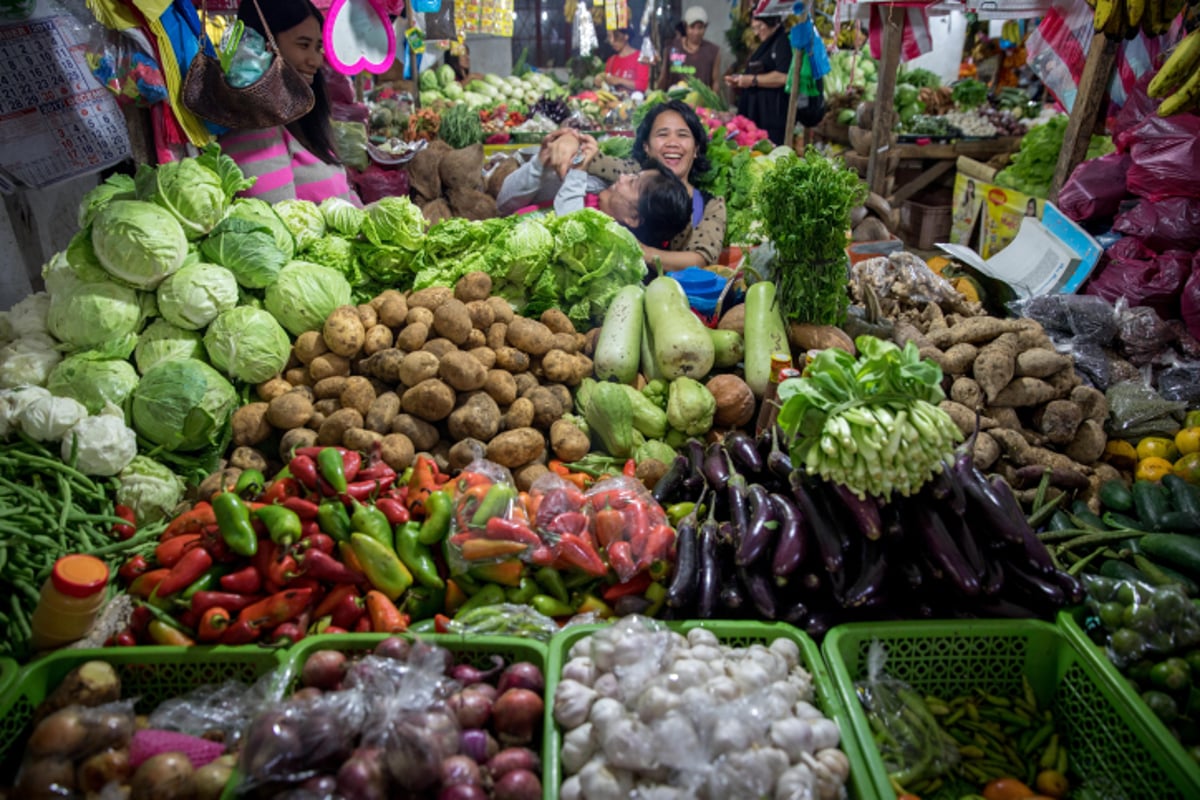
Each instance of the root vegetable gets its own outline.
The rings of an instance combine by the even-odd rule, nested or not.
[[[393,421],[392,432],[402,434],[408,438],[413,448],[417,451],[427,451],[435,447],[441,437],[437,428],[428,422],[407,413],[397,414]]]
[[[892,334],[893,341],[899,346],[904,348],[910,341],[920,349],[925,348],[935,348],[940,349],[930,341],[922,331],[909,322],[901,321],[896,323]]]
[[[233,764],[218,759],[196,770],[194,776],[195,796],[194,800],[218,800],[222,795],[233,774]],[[331,789],[336,789],[336,781],[329,776],[325,776],[332,784]]]
[[[76,770],[72,761],[64,758],[39,758],[26,761],[21,768],[13,796],[33,800],[52,800],[66,796],[71,796],[76,788]]]
[[[269,402],[276,397],[293,389],[293,385],[283,378],[277,377],[257,385],[256,392],[259,398],[265,402]]]
[[[524,397],[531,391],[540,385],[538,378],[530,372],[521,372],[513,374],[514,379],[517,385],[517,393],[518,397]]]
[[[378,313],[375,307],[370,304],[360,304],[356,307],[364,329],[368,330],[378,324]]]
[[[473,300],[466,303],[466,308],[472,324],[473,328],[486,333],[495,320],[495,313],[492,307],[484,300]]]
[[[362,428],[364,420],[361,413],[354,409],[343,408],[328,416],[321,425],[317,433],[317,444],[325,446],[342,444],[343,438],[346,431],[352,428]]]
[[[1085,419],[1093,420],[1102,424],[1108,419],[1109,411],[1107,399],[1104,393],[1092,387],[1080,385],[1071,390],[1070,400],[1080,406],[1082,412]]]
[[[549,350],[551,337],[553,332],[549,327],[540,322],[520,317],[515,317],[508,325],[506,339],[508,344],[527,354],[537,356],[543,355]]]
[[[492,308],[495,322],[507,324],[512,321],[515,316],[512,306],[507,301],[500,297],[489,297],[485,300]]]
[[[990,404],[1013,378],[1017,352],[1016,335],[1012,333],[1004,333],[981,349],[972,366],[972,374]]]
[[[1060,354],[1052,350],[1041,348],[1023,350],[1017,355],[1015,375],[1022,376],[1045,378],[1062,370],[1072,368],[1073,362],[1069,356]]]
[[[501,433],[489,442],[487,449],[487,458],[505,467],[513,468],[529,463],[542,454],[545,449],[545,439],[541,432],[533,428],[523,427]]]
[[[407,302],[410,308],[425,308],[433,311],[441,305],[454,297],[454,290],[447,287],[437,286],[419,290],[408,295]]]
[[[482,389],[499,405],[511,405],[517,398],[517,383],[513,376],[508,372],[502,369],[488,369]],[[531,424],[532,418],[526,424]]]
[[[582,342],[578,337],[580,335],[573,332],[568,333],[558,332],[551,337],[550,344],[551,350],[558,349],[569,354],[576,354],[581,348]]]
[[[440,359],[452,352],[458,349],[455,343],[448,339],[443,337],[439,337],[427,341],[422,350],[426,352],[432,353]]]
[[[194,795],[194,770],[186,755],[179,752],[168,752],[153,756],[141,764],[133,775],[130,787],[130,800],[190,800]]]
[[[1082,412],[1078,405],[1068,400],[1053,400],[1037,410],[1033,417],[1033,424],[1036,429],[1046,436],[1049,442],[1060,445],[1069,444],[1075,437],[1076,432],[1083,418]]]
[[[452,469],[461,470],[474,461],[486,457],[486,445],[482,440],[467,437],[460,440],[451,447],[448,456]]]
[[[1061,392],[1050,384],[1038,378],[1024,377],[1016,377],[996,395],[991,404],[997,406],[1020,407],[1029,407],[1041,405],[1062,396]]]
[[[331,690],[337,687],[345,674],[347,663],[346,655],[341,651],[326,649],[314,652],[306,658],[301,671],[301,682],[304,686],[317,688],[323,690]]]
[[[230,465],[242,470],[253,469],[263,472],[268,472],[268,458],[256,448],[246,446],[242,446],[234,449],[230,456]]]
[[[940,402],[939,407],[948,414],[955,424],[966,437],[974,432],[976,424],[976,415],[975,411],[959,403],[949,400]],[[987,416],[979,415],[978,423],[981,430],[986,430],[995,426],[996,422]]]
[[[488,347],[494,350],[502,347],[507,346],[507,323],[497,321],[492,323],[488,328],[485,335],[485,342]]]
[[[483,441],[491,440],[499,430],[501,415],[496,402],[486,393],[476,392],[464,404],[450,413],[447,422],[447,429],[453,441],[471,438]]]
[[[512,688],[499,695],[492,708],[493,727],[501,744],[524,745],[532,742],[543,715],[544,705],[541,695],[528,689]]]
[[[394,392],[389,391],[378,395],[371,404],[365,416],[364,422],[366,429],[382,434],[390,433],[395,417],[400,411],[401,404],[400,397]]]
[[[1086,473],[1086,469],[1070,457],[1045,448],[1030,445],[1019,432],[1003,428],[997,428],[988,432],[999,445],[1004,455],[1016,466],[1042,465],[1047,467],[1081,471]]]
[[[231,420],[232,432],[232,441],[235,446],[248,445],[256,445],[269,438],[272,432],[271,424],[268,420],[268,403],[262,402],[256,402],[248,404],[237,409],[232,416]],[[299,427],[299,425],[289,425],[288,427]]]
[[[420,350],[425,344],[429,337],[430,327],[423,322],[418,321],[407,325],[395,336],[395,344],[398,349],[411,352]]]
[[[434,329],[439,335],[448,339],[456,345],[464,343],[473,327],[471,316],[466,306],[462,301],[452,298],[438,306],[434,311]]]
[[[311,389],[313,398],[317,400],[322,400],[334,398],[339,398],[346,387],[349,378],[346,376],[333,376],[321,380],[315,383]]]
[[[1072,441],[1067,447],[1065,453],[1068,457],[1084,465],[1091,465],[1098,461],[1104,453],[1107,442],[1107,437],[1102,422],[1092,419],[1085,419],[1079,426]]]
[[[550,430],[551,447],[557,459],[566,462],[571,462],[583,458],[590,450],[590,438],[573,423],[564,419],[559,419],[552,424]]]
[[[718,324],[718,329],[725,330],[733,330],[744,334],[745,318],[745,304],[740,304],[735,306],[725,313]]]
[[[959,377],[954,380],[949,393],[950,399],[971,410],[979,408],[983,405],[983,392],[979,385],[973,378]]]
[[[316,358],[328,352],[328,347],[325,342],[321,331],[312,330],[301,333],[296,339],[293,346],[293,352],[302,364],[310,364]]]
[[[394,334],[391,328],[382,324],[375,324],[366,330],[363,348],[363,353],[369,356],[381,350],[387,349],[392,347],[394,343]]]
[[[406,391],[401,398],[403,411],[426,421],[435,422],[446,418],[454,409],[456,398],[455,391],[439,379],[431,378],[420,382]]]
[[[714,414],[714,426],[722,428],[738,428],[748,424],[754,416],[756,403],[753,393],[748,384],[736,375],[722,374],[713,377],[706,383],[706,387],[716,400],[716,410]]]
[[[528,662],[514,662],[505,668],[501,674],[497,683],[497,691],[501,694],[512,688],[526,689],[540,693],[545,689],[545,678],[542,670],[532,663]]]
[[[1000,447],[994,438],[987,433],[981,431],[975,440],[972,455],[973,464],[981,470],[989,470],[1000,457]]]
[[[365,328],[355,306],[339,306],[327,317],[323,326],[322,335],[326,345],[332,353],[348,358],[358,355],[365,341]]]
[[[539,778],[530,770],[514,770],[501,777],[495,784],[493,788],[493,800],[539,800],[542,796],[542,788]]]
[[[528,354],[512,346],[494,347],[496,367],[512,374],[522,373],[529,369],[531,362]]]
[[[415,457],[415,448],[409,437],[401,433],[390,433],[383,436],[380,442],[382,460],[397,472],[401,472],[411,466]]]
[[[349,376],[351,372],[349,359],[331,352],[317,357],[308,365],[308,375],[313,384],[326,377],[339,376]],[[296,384],[300,382],[289,381]]]
[[[425,325],[427,330],[431,329],[433,324],[433,312],[430,308],[422,307],[415,307],[410,305],[408,314],[405,321],[406,325],[420,324]]]
[[[68,706],[74,705],[93,707],[120,700],[121,682],[114,668],[108,662],[95,660],[85,662],[69,672],[66,676],[35,710],[32,720],[35,725],[46,717]]]
[[[486,301],[491,294],[493,286],[492,278],[485,272],[479,271],[472,271],[460,278],[454,288],[454,297],[464,303],[469,303],[473,301]]]
[[[282,378],[291,385],[295,387],[310,385],[317,380],[311,376],[310,371],[302,367],[298,367],[286,370]],[[326,358],[324,356],[319,358]]]
[[[540,769],[540,762],[535,752],[525,747],[509,747],[497,753],[489,759],[486,766],[488,774],[494,781],[511,772],[521,770],[536,771]]]
[[[478,346],[467,350],[468,354],[481,364],[485,370],[490,370],[494,367],[496,359],[495,353],[490,347],[484,346]]]
[[[574,325],[566,314],[556,308],[551,308],[543,312],[540,318],[540,322],[547,327],[555,334],[569,334],[574,335],[575,331]]]
[[[266,422],[280,430],[288,430],[306,425],[314,411],[313,403],[304,391],[294,390],[273,399],[268,405],[264,414]],[[341,381],[341,377],[326,380]],[[235,411],[235,431],[237,413]],[[255,445],[259,442],[247,442]]]
[[[454,351],[447,354],[439,360],[438,376],[457,391],[472,391],[483,388],[486,382],[488,373],[485,367],[476,359],[468,353],[461,351]]]
[[[470,686],[448,697],[448,705],[455,715],[460,726],[464,728],[480,728],[487,724],[492,715],[493,709],[493,701],[486,693],[474,691]]]
[[[927,336],[929,343],[944,350],[952,345],[965,342],[975,344],[988,342],[1002,334],[1010,332],[1017,333],[1026,327],[1018,320],[1003,319],[987,316],[980,316],[965,319],[952,326],[930,332]]]
[[[978,355],[979,350],[975,345],[968,343],[959,343],[944,351],[941,362],[944,370],[947,374],[955,376],[965,374],[971,367]]]
[[[440,766],[440,783],[443,788],[463,784],[477,786],[482,784],[482,776],[478,763],[465,755],[454,755],[444,760]]]
[[[409,311],[407,301],[403,294],[389,289],[379,297],[388,296],[379,304],[378,311],[379,322],[391,328],[396,328],[404,324]]]
[[[538,478],[550,472],[546,466],[539,461],[535,461],[518,468],[514,472],[514,480],[517,487],[520,491],[529,491]],[[538,458],[545,458],[545,452]]]
[[[590,370],[586,373],[581,369],[581,365],[574,355],[559,349],[551,349],[542,358],[542,370],[547,380],[572,386],[577,385],[590,374]]]
[[[317,439],[317,431],[307,428],[297,428],[285,432],[280,440],[280,459],[286,462],[290,460],[295,450],[304,447],[315,446]]]
[[[526,396],[533,404],[534,408],[533,426],[541,430],[549,430],[555,421],[561,419],[566,409],[558,394],[548,386],[538,386],[531,390]]]
[[[73,758],[89,743],[90,735],[89,728],[83,717],[79,706],[67,706],[47,716],[36,725],[26,744],[26,750],[32,758],[41,758],[51,756]]]
[[[417,351],[404,356],[399,366],[398,375],[400,382],[409,387],[414,387],[424,381],[438,376],[440,364],[439,358],[431,352]]]

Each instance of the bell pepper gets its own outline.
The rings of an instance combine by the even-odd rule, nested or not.
[[[681,519],[692,512],[695,507],[695,502],[680,502],[669,506],[666,511],[669,520],[672,526],[678,526]]]
[[[297,512],[285,506],[279,505],[264,505],[253,512],[253,517],[261,521],[266,528],[270,539],[277,544],[286,547],[301,538],[301,531],[302,525],[301,518]]]
[[[390,549],[393,545],[393,534],[391,525],[383,513],[372,505],[352,501],[353,512],[351,516],[351,526],[353,531],[367,536],[385,545]]]
[[[282,503],[289,498],[300,497],[301,489],[299,482],[289,474],[285,475],[280,474],[264,490],[258,500],[269,504]]]
[[[273,628],[300,615],[310,604],[313,594],[310,589],[286,589],[242,609],[234,623],[228,627],[220,641],[225,644],[244,644],[258,639],[265,630]]]
[[[134,579],[150,570],[150,565],[146,558],[140,554],[136,554],[125,561],[118,570],[118,577],[127,583],[132,582]]]
[[[135,603],[133,610],[130,615],[128,627],[136,636],[144,633],[149,622],[154,618],[153,611],[143,603]]]
[[[398,499],[382,497],[375,501],[375,507],[383,513],[391,525],[396,526],[405,524],[410,521],[410,515],[408,509]]]
[[[437,566],[429,549],[419,541],[420,524],[413,521],[397,527],[395,539],[395,549],[401,560],[420,585],[430,588],[441,589],[445,586],[443,579],[439,576]]]
[[[317,520],[321,531],[333,538],[337,542],[343,542],[348,541],[352,530],[350,516],[345,507],[341,502],[334,500],[325,500],[320,504],[317,515]]]
[[[507,483],[495,483],[489,488],[487,493],[475,510],[470,522],[470,528],[482,528],[492,519],[506,516],[510,505],[517,499],[517,491]]]
[[[558,545],[560,557],[565,563],[595,577],[601,577],[606,574],[607,568],[594,549],[586,542],[579,537],[569,534],[565,534],[560,537]]]
[[[159,565],[169,568],[175,566],[185,553],[198,545],[202,535],[198,533],[180,535],[164,541],[155,547],[154,558]]]
[[[541,594],[534,594],[528,602],[534,609],[548,617],[560,617],[573,615],[576,611],[569,605],[547,595]]]
[[[366,611],[364,605],[364,612],[356,622],[352,630],[355,633],[371,633],[371,622],[370,615]]]
[[[553,568],[547,566],[539,569],[534,573],[534,578],[541,588],[543,592],[564,603],[568,601],[568,592],[564,584],[561,574]]]
[[[308,491],[316,491],[318,484],[318,473],[316,463],[312,457],[302,454],[293,456],[287,468],[293,477]]]
[[[425,518],[420,528],[418,539],[422,545],[433,545],[443,540],[449,531],[450,522],[454,507],[454,501],[449,492],[438,490],[429,494],[425,501]]]
[[[191,646],[195,644],[195,640],[179,629],[174,627],[160,619],[154,619],[147,625],[147,633],[152,642],[159,645],[174,646]]]
[[[371,630],[376,633],[398,633],[403,632],[407,629],[408,619],[384,593],[378,590],[372,590],[367,592],[365,599],[367,610],[371,620]]]
[[[413,584],[413,576],[400,560],[390,543],[386,545],[362,533],[353,533],[350,545],[370,583],[393,601]]]
[[[196,504],[188,511],[176,517],[168,524],[161,537],[164,542],[180,535],[198,533],[207,525],[217,524],[214,509],[210,503],[202,501]]]
[[[410,619],[427,619],[440,612],[446,607],[447,599],[447,589],[438,589],[423,587],[414,587],[406,594],[402,610]]]
[[[202,642],[211,642],[219,639],[232,622],[232,618],[230,612],[223,608],[214,606],[206,610],[201,617],[197,632],[197,638]]]
[[[508,588],[505,593],[508,602],[516,604],[528,604],[534,596],[539,594],[539,586],[532,578],[526,577],[522,577],[517,586]]]
[[[250,509],[238,495],[232,492],[221,492],[213,497],[212,503],[221,537],[232,552],[247,557],[253,556],[258,551],[258,538],[251,521]]]
[[[506,599],[503,587],[496,584],[486,584],[459,607],[456,613],[456,618],[474,609],[482,607],[503,604]]]
[[[264,475],[260,470],[254,469],[243,469],[238,478],[232,490],[240,496],[253,498],[262,493],[266,480]]]
[[[518,542],[529,547],[540,547],[543,543],[542,539],[526,526],[502,517],[490,517],[483,526],[484,535],[487,539],[496,540]]]
[[[593,613],[603,619],[607,619],[613,615],[612,609],[600,599],[590,594],[585,594],[576,608],[574,613],[584,614]]]
[[[470,570],[470,575],[476,579],[511,587],[519,586],[521,578],[524,573],[524,564],[518,559],[507,559],[503,561],[473,566]]]
[[[251,565],[222,576],[218,582],[223,590],[240,594],[253,594],[259,591],[262,585],[262,577],[257,569]]]
[[[366,578],[363,574],[349,568],[344,564],[332,556],[320,550],[313,549],[305,552],[297,559],[299,567],[306,576],[323,583],[342,584],[359,584]]]
[[[171,569],[161,568],[146,572],[136,577],[127,589],[127,593],[135,597],[148,598],[154,593],[158,586],[170,573]]]
[[[215,591],[200,591],[191,597],[190,610],[194,613],[202,615],[211,607],[221,607],[232,613],[236,613],[264,599],[262,595]]]
[[[278,505],[291,510],[297,514],[302,521],[308,521],[317,519],[319,508],[318,504],[310,500],[300,497],[288,497],[283,499]]]
[[[615,541],[607,547],[605,552],[609,563],[621,580],[628,580],[639,571],[633,559],[632,547],[629,541]]]
[[[124,520],[124,523],[118,523],[113,525],[112,530],[113,535],[122,541],[127,540],[135,534],[137,529],[135,512],[128,506],[119,503],[114,505],[114,515]]]

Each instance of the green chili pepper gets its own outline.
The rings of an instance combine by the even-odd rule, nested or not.
[[[644,594],[645,599],[651,603],[643,613],[646,616],[653,617],[660,611],[667,597],[667,589],[660,583],[654,582],[649,585]]]
[[[244,469],[240,474],[233,490],[239,496],[257,497],[262,491],[265,484],[265,477],[261,471],[254,469]]]
[[[353,530],[351,526],[351,519],[342,502],[335,500],[326,500],[321,503],[318,509],[317,520],[320,530],[338,542],[348,541]]]
[[[529,604],[540,613],[550,617],[556,617],[569,616],[573,614],[575,610],[568,604],[558,600],[550,596],[542,594],[536,594],[529,600]]]
[[[670,522],[673,527],[678,526],[679,521],[696,507],[694,502],[681,502],[669,506],[666,510]]]
[[[592,583],[597,580],[595,576],[582,571],[577,570],[562,579],[567,590],[574,590]]]
[[[442,489],[430,493],[425,502],[426,516],[424,521],[421,525],[418,537],[420,543],[424,545],[433,545],[445,539],[449,530],[449,525],[453,510],[454,502],[450,494]]]
[[[235,492],[224,491],[217,494],[212,498],[211,503],[221,536],[228,547],[238,555],[252,557],[258,550],[258,537],[253,527],[249,507]]]
[[[527,577],[522,577],[518,586],[506,589],[506,598],[508,602],[516,604],[528,604],[534,596],[539,594],[540,587],[537,582]]]
[[[421,619],[410,624],[407,629],[408,633],[416,634],[425,633],[436,633],[436,621],[431,617],[428,618]]]
[[[371,584],[394,602],[406,590],[412,585],[413,576],[401,561],[390,545],[385,545],[364,533],[353,533],[350,539],[350,547],[357,558]]]
[[[351,526],[355,532],[367,535],[391,549],[393,545],[392,527],[385,514],[372,505],[360,503],[355,499],[353,513],[350,518]]]
[[[544,592],[560,602],[568,602],[568,591],[564,584],[562,575],[556,570],[549,566],[538,569],[534,574],[534,578]]]
[[[278,505],[265,505],[255,510],[252,515],[263,522],[272,541],[282,546],[288,546],[301,538],[302,523],[298,514],[291,509]]]
[[[396,550],[401,560],[413,575],[418,583],[429,588],[444,589],[445,583],[438,573],[437,566],[428,548],[419,542],[420,523],[410,522],[396,528]]]
[[[403,611],[410,615],[410,619],[417,620],[431,619],[435,615],[442,612],[445,606],[445,599],[446,593],[444,589],[421,587],[414,587],[408,591],[405,598]]]
[[[340,494],[346,491],[348,485],[344,469],[344,463],[342,455],[335,447],[325,447],[317,453],[317,464],[321,476],[332,488],[336,493]]]
[[[497,605],[504,603],[506,599],[503,587],[496,584],[486,584],[460,606],[454,617],[459,618],[465,613],[481,607]]]
[[[472,516],[470,527],[482,527],[486,525],[488,520],[494,517],[500,517],[504,516],[509,506],[517,497],[516,489],[505,483],[495,483],[489,489]]]
[[[233,565],[227,564],[216,564],[208,569],[203,575],[187,587],[178,597],[183,600],[190,600],[194,594],[200,591],[212,591],[218,588],[219,579],[233,571]]]

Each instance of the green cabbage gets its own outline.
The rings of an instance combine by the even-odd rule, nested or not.
[[[134,356],[138,372],[142,374],[159,361],[181,358],[206,358],[201,334],[195,331],[182,328],[172,324],[165,319],[159,319],[151,323],[140,336],[134,352]]]
[[[159,362],[147,371],[134,391],[131,404],[131,415],[134,429],[147,440],[169,451],[187,451],[209,447],[220,441],[232,414],[238,405],[238,396],[232,385],[212,367],[197,359],[178,359]]]
[[[176,218],[189,239],[198,239],[211,231],[224,216],[235,194],[253,185],[254,179],[246,179],[232,159],[222,154],[218,146],[212,145],[204,149],[201,156],[163,164],[157,167],[141,165],[135,178],[138,199],[152,202],[166,210]]]
[[[336,197],[330,197],[321,202],[319,208],[324,218],[327,228],[345,236],[356,237],[361,230],[366,212],[343,199]]]
[[[78,222],[81,229],[87,228],[91,223],[96,215],[110,202],[114,200],[125,200],[136,199],[136,189],[133,178],[127,175],[115,174],[85,194],[81,201],[78,214]]]
[[[264,306],[294,337],[306,331],[321,329],[325,320],[337,307],[351,303],[351,286],[344,276],[333,268],[303,261],[292,261],[281,270],[275,283],[266,288]]]
[[[115,501],[133,510],[136,522],[140,526],[160,520],[170,514],[182,499],[186,488],[185,481],[164,465],[146,456],[137,455],[118,474],[119,483],[115,496]]]
[[[294,239],[297,252],[302,252],[315,242],[319,241],[327,233],[324,217],[316,204],[306,200],[284,200],[274,205],[273,209],[291,233]]]
[[[439,85],[444,88],[452,84],[456,83],[456,77],[453,68],[447,64],[443,64],[436,68]]]
[[[237,217],[230,217],[221,221],[199,245],[204,258],[230,269],[239,284],[248,288],[264,288],[274,282],[279,271],[287,260],[285,253],[278,248],[272,229],[263,223]]]
[[[434,68],[423,72],[419,75],[418,87],[420,91],[425,91],[436,90],[440,88],[437,74]]]
[[[363,282],[362,268],[356,247],[356,243],[344,237],[332,235],[327,235],[312,244],[303,255],[303,260],[337,270],[352,284],[356,286]]]
[[[47,327],[50,333],[72,349],[92,348],[114,339],[133,334],[143,321],[143,306],[138,291],[111,281],[84,281],[73,278],[69,269],[56,272],[52,282],[48,281],[51,297],[47,318]]]
[[[268,203],[256,198],[245,198],[236,200],[230,210],[228,216],[247,220],[265,225],[271,232],[278,248],[284,255],[286,260],[291,260],[295,254],[295,240],[292,233]]]
[[[426,221],[420,209],[406,197],[385,197],[366,206],[364,210],[365,218],[362,223],[362,232],[368,240],[377,246],[394,245],[417,251],[422,245],[426,227]]]
[[[159,313],[171,324],[183,329],[200,330],[209,324],[217,315],[238,305],[239,296],[238,283],[233,273],[223,266],[201,262],[196,262],[185,266],[171,276],[159,286],[156,295]]]
[[[261,383],[282,372],[291,352],[291,342],[285,330],[270,312],[245,305],[220,313],[209,326],[204,335],[204,345],[212,364],[231,378],[250,383]]]
[[[92,415],[100,413],[108,402],[121,408],[139,383],[138,373],[128,360],[108,357],[104,354],[93,351],[85,351],[64,359],[49,375],[46,386],[54,395],[73,398],[84,405]]]
[[[172,215],[154,204],[135,200],[114,200],[106,205],[96,216],[92,226],[92,244],[99,262],[113,276],[140,289],[153,289],[182,265],[188,251],[188,244],[182,228]]]

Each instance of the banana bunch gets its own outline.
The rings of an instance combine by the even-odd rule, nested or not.
[[[1140,32],[1153,37],[1165,33],[1175,19],[1189,2],[1189,0],[1086,0],[1094,10],[1094,30],[1098,33],[1104,33],[1109,40],[1134,39]]]
[[[1200,28],[1187,36],[1177,45],[1159,71],[1150,82],[1147,92],[1152,97],[1165,97],[1158,110],[1158,114],[1165,117],[1177,113],[1194,109],[1200,104]]]

